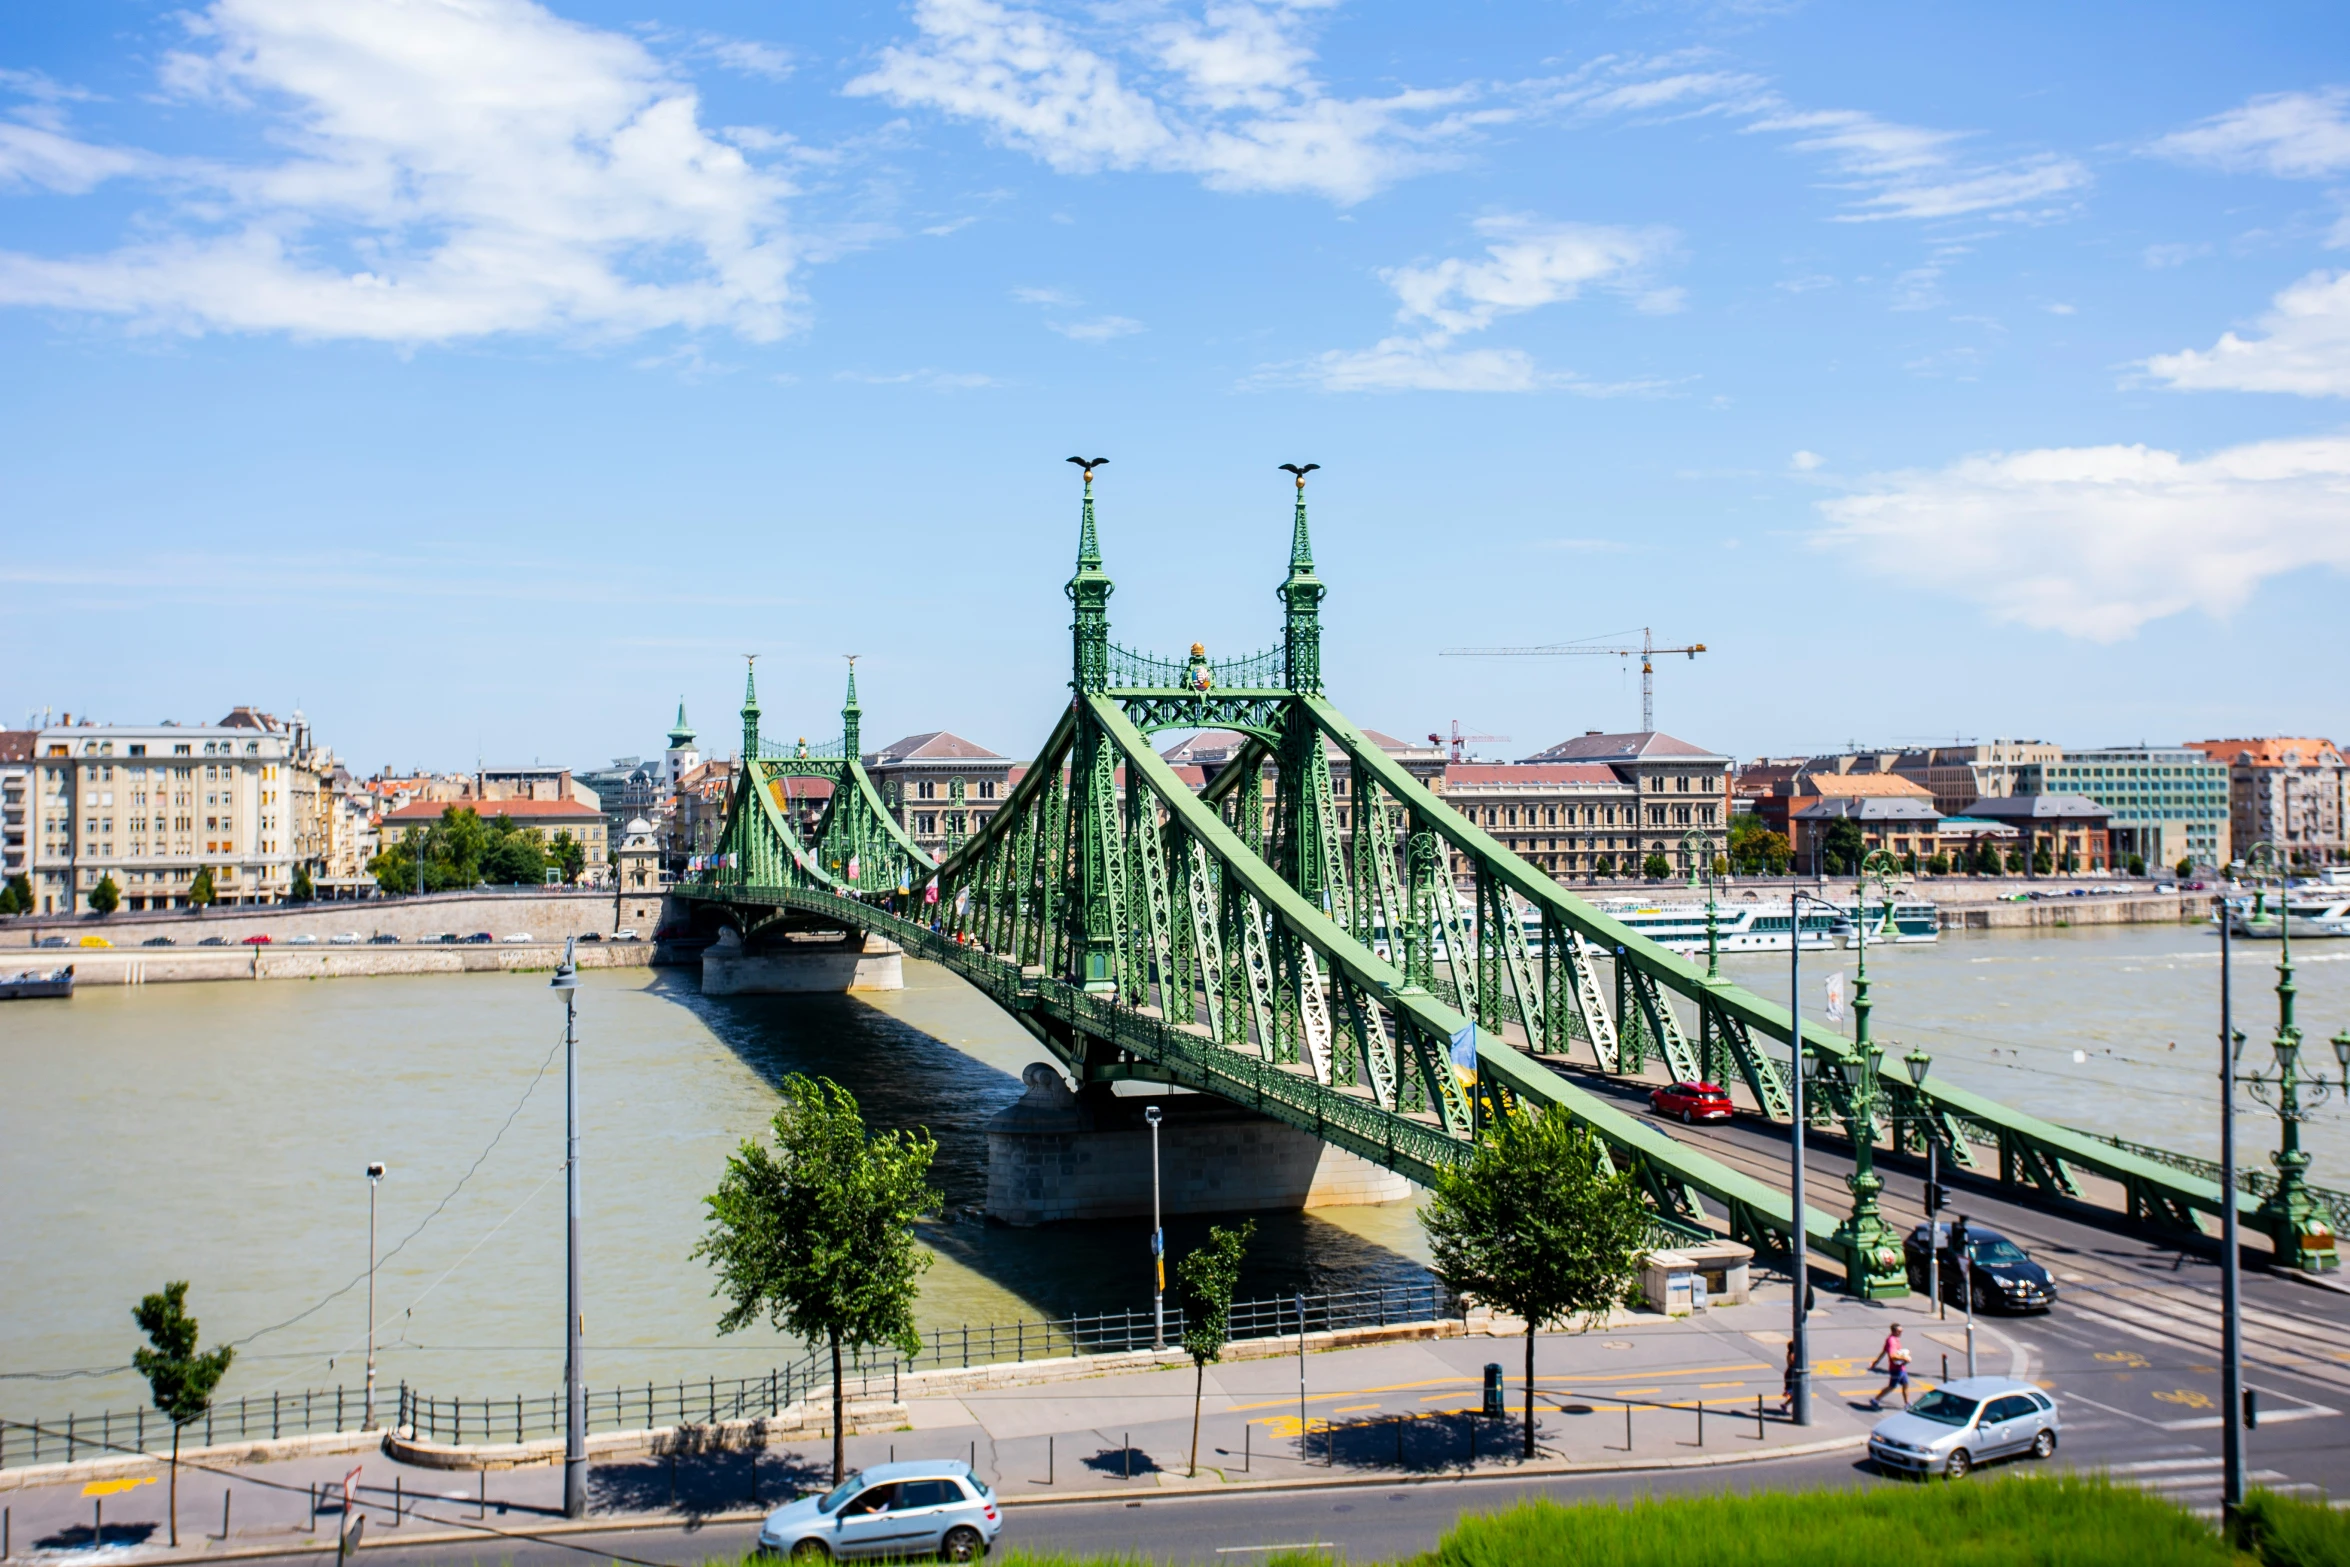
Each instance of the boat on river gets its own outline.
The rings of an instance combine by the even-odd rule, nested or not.
[[[2298,889],[2282,898],[2264,895],[2230,900],[2227,908],[2231,934],[2252,939],[2277,939],[2288,932],[2294,939],[2350,937],[2350,893],[2325,887],[2305,890]],[[2280,900],[2283,906],[2283,918],[2278,917]]]
[[[24,971],[11,976],[0,976],[0,1000],[51,998],[68,998],[73,994],[74,970],[72,964],[45,974],[32,971]]]
[[[1701,900],[1669,902],[1628,899],[1598,899],[1593,906],[1616,921],[1683,957],[1701,956],[1707,948],[1707,904]],[[1715,941],[1719,952],[1787,951],[1792,943],[1793,922],[1788,901],[1717,902],[1714,907]],[[1837,944],[1838,911],[1806,903],[1802,914],[1801,937],[1803,950],[1824,950]]]
[[[1881,900],[1853,910],[1844,910],[1836,925],[1836,935],[1848,948],[1862,945],[1861,932],[1865,931],[1866,944],[1930,944],[1938,941],[1940,927],[1938,906],[1928,901],[1895,899],[1889,907]]]

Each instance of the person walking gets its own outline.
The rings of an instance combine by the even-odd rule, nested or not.
[[[1792,1339],[1787,1346],[1783,1376],[1783,1391],[1779,1413],[1783,1416],[1791,1415],[1794,1399],[1797,1368],[1797,1348]]]
[[[1869,1408],[1876,1411],[1883,1408],[1882,1399],[1897,1388],[1901,1394],[1904,1410],[1910,1406],[1909,1365],[1912,1356],[1902,1339],[1900,1326],[1897,1321],[1891,1327],[1878,1355],[1870,1364],[1871,1371],[1883,1367],[1888,1377],[1886,1384],[1871,1400]]]

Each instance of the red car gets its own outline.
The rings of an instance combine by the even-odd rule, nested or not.
[[[255,934],[242,939],[241,944],[252,945],[267,945],[272,943],[272,937],[267,934]]]
[[[1732,1101],[1722,1087],[1708,1082],[1680,1081],[1651,1090],[1651,1108],[1658,1114],[1676,1116],[1685,1123],[1731,1120],[1735,1112]]]

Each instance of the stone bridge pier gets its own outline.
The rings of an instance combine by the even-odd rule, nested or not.
[[[701,990],[708,995],[764,994],[903,989],[902,948],[881,937],[856,930],[779,930],[757,934],[747,946],[737,929],[727,925],[702,954]]]
[[[1151,1136],[1143,1109],[1156,1103],[1164,1115],[1159,1131],[1163,1213],[1181,1214],[1373,1204],[1409,1199],[1416,1189],[1406,1178],[1282,1123],[1216,1097],[1170,1091],[1153,1097],[1071,1092],[1058,1068],[1040,1060],[1023,1070],[1026,1094],[988,1123],[988,1215],[1004,1223],[1022,1227],[1066,1219],[1149,1216],[1152,1210]]]

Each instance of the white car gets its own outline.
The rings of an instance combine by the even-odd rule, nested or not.
[[[509,934],[502,939],[505,943],[531,943],[535,939],[531,933],[525,932],[518,932]]]
[[[624,927],[614,932],[611,939],[617,941],[636,941],[642,939],[638,931],[632,927]]]
[[[307,933],[302,933],[289,938],[288,945],[314,945],[318,943],[318,938],[315,934]]]
[[[357,932],[344,932],[333,935],[330,939],[330,944],[337,945],[359,945],[362,939]]]

